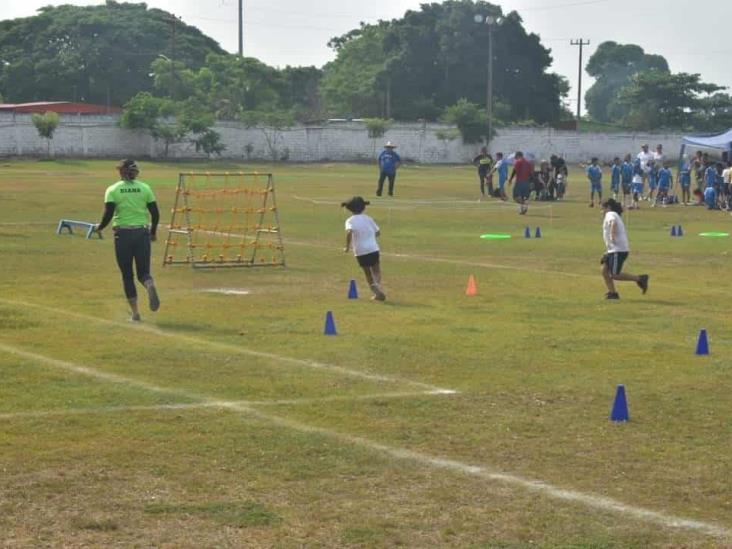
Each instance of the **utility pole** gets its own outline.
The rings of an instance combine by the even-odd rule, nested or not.
[[[239,22],[238,46],[238,53],[240,57],[243,57],[243,0],[239,0],[238,4],[239,10],[239,19],[238,24]]]
[[[579,46],[579,60],[578,83],[577,110],[577,132],[580,128],[581,112],[581,106],[582,76],[583,70],[582,61],[583,45],[589,45],[591,41],[580,38],[580,39],[570,41],[571,45]]]
[[[493,28],[496,23],[496,19],[490,16],[486,18],[486,23],[488,27],[488,54],[487,77],[486,104],[488,134],[486,140],[486,144],[488,145],[492,139],[493,95]]]

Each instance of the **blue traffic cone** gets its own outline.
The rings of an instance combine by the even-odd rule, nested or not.
[[[541,230],[540,227],[537,226],[535,232],[535,238],[541,238],[542,236]]]
[[[678,237],[682,237],[684,233],[681,225],[679,225],[677,229],[677,235]]]
[[[709,355],[709,349],[707,333],[706,329],[701,329],[699,335],[696,350],[696,355]]]
[[[350,282],[348,293],[348,299],[358,299],[358,294],[355,280],[351,279]]]
[[[610,417],[611,421],[621,422],[629,420],[629,415],[624,385],[618,384],[616,389],[616,393]]]
[[[327,311],[326,315],[324,331],[324,335],[337,335],[335,324],[333,316],[332,311]]]
[[[671,230],[670,236],[672,237],[676,237],[677,235],[677,227],[674,225]]]
[[[525,231],[524,234],[525,238],[531,238],[531,231],[529,226],[525,227]]]

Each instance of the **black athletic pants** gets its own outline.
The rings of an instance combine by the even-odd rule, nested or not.
[[[135,266],[138,280],[144,284],[147,280],[151,279],[150,270],[151,242],[148,228],[139,228],[135,229],[115,229],[114,233],[115,241],[115,251],[117,263],[121,272],[126,299],[133,299],[137,297],[133,271],[133,261]]]
[[[384,180],[388,178],[389,181],[388,194],[393,196],[395,179],[396,174],[394,173],[380,172],[380,176],[378,182],[377,196],[381,196],[383,191]]]

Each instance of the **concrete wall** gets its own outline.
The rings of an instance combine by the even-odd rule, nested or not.
[[[383,138],[371,140],[363,124],[356,122],[338,122],[317,126],[297,126],[275,134],[267,129],[247,128],[236,122],[221,121],[215,126],[227,148],[221,158],[236,160],[271,160],[273,156],[295,162],[354,161],[373,161],[386,139],[396,143],[404,161],[431,164],[469,162],[479,149],[478,145],[464,145],[460,138],[450,141],[439,140],[435,132],[449,127],[437,124],[407,123],[394,124]],[[492,151],[512,152],[518,150],[534,153],[537,158],[547,158],[553,153],[561,154],[570,162],[588,161],[593,155],[607,162],[614,157],[639,151],[641,144],[648,143],[653,147],[660,142],[671,159],[677,155],[681,140],[681,134],[588,134],[542,128],[513,128],[501,128],[491,147]],[[117,115],[61,115],[61,122],[51,143],[51,154],[58,157],[163,158],[164,146],[150,137],[146,132],[120,129]],[[47,142],[39,137],[28,114],[0,113],[0,156],[45,156],[47,148]],[[175,159],[206,158],[190,144],[177,144],[170,147],[168,157]]]

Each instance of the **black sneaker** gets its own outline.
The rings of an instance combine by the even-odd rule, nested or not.
[[[149,307],[151,311],[157,311],[160,306],[160,301],[154,284],[152,283],[145,287],[148,293],[149,301]]]
[[[605,299],[612,300],[616,300],[620,299],[620,297],[618,293],[616,292],[609,292],[605,294]]]
[[[643,294],[647,293],[649,282],[649,275],[645,274],[639,276],[639,281],[638,279],[637,284],[641,289]]]

